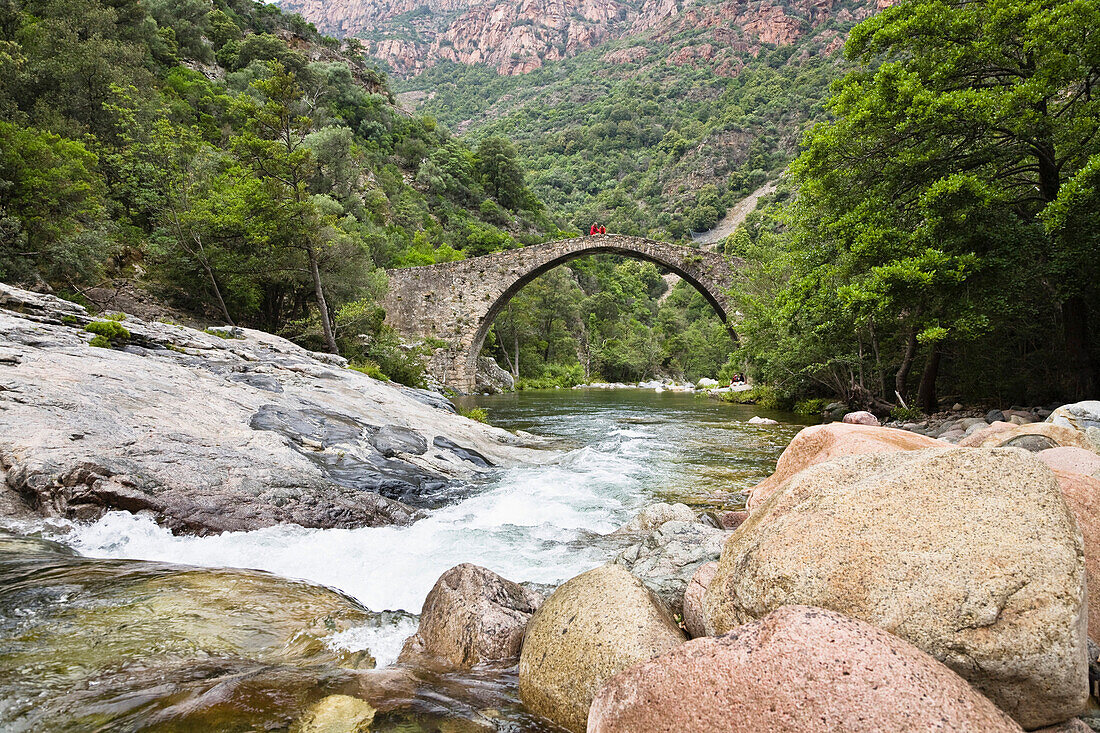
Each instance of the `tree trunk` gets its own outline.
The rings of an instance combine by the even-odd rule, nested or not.
[[[1072,388],[1074,397],[1080,399],[1092,396],[1096,383],[1096,368],[1092,362],[1089,335],[1089,305],[1082,296],[1074,296],[1065,300],[1062,305],[1063,325],[1066,351],[1072,378]]]
[[[936,392],[936,383],[942,355],[938,345],[933,345],[921,377],[918,394],[918,403],[921,410],[930,415],[938,411],[938,400]]]
[[[905,353],[902,360],[900,367],[895,377],[895,391],[904,398],[906,394],[906,384],[916,355],[917,345],[916,329],[912,328],[909,334]]]
[[[319,270],[318,260],[315,249],[311,246],[307,246],[307,252],[309,257],[311,273],[314,285],[316,299],[322,325],[326,345],[330,353],[338,355],[339,351],[335,341],[329,312],[323,291]]]

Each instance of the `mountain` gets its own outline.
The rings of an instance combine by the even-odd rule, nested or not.
[[[743,65],[742,54],[758,55],[764,45],[789,46],[823,26],[832,26],[826,36],[827,51],[841,45],[843,28],[868,16],[890,0],[728,0],[716,3],[674,0],[491,0],[282,0],[282,8],[300,14],[326,33],[362,39],[367,53],[387,63],[399,76],[414,76],[441,62],[484,64],[505,75],[525,74],[548,63],[568,58],[610,41],[639,36],[639,44],[618,48],[608,60],[613,63],[635,63],[653,53],[643,42],[665,43],[687,32],[699,41],[670,47],[674,63],[692,66],[707,64],[726,76],[736,74]]]

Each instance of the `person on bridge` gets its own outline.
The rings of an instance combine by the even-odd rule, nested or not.
[[[589,235],[594,236],[599,233],[599,227],[594,221],[590,228]]]
[[[602,234],[606,234],[606,227],[602,225],[599,228],[599,234],[604,235]]]

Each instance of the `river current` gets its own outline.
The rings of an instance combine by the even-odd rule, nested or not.
[[[147,560],[210,567],[253,568],[338,589],[373,611],[405,611],[333,634],[325,643],[337,650],[369,649],[381,667],[393,663],[405,638],[413,632],[422,601],[442,571],[466,561],[482,565],[514,581],[552,586],[611,559],[623,542],[605,537],[645,505],[658,501],[682,501],[698,508],[740,508],[744,490],[770,474],[782,449],[802,426],[794,415],[768,413],[751,406],[731,405],[688,394],[627,390],[561,390],[464,399],[467,406],[486,407],[492,424],[549,437],[555,442],[546,463],[494,470],[452,490],[427,517],[407,527],[320,530],[286,526],[207,537],[174,536],[148,518],[116,511],[89,525],[48,522],[14,529],[61,542],[85,557]],[[775,417],[781,424],[764,427],[746,422],[753,414]]]

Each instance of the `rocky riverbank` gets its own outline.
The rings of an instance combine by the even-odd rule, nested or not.
[[[535,441],[458,416],[450,403],[436,393],[380,382],[349,368],[341,357],[310,352],[276,336],[246,329],[206,331],[118,314],[111,319],[93,317],[81,305],[0,284],[0,515],[11,517],[57,516],[89,521],[112,509],[151,513],[174,531],[201,534],[293,523],[308,527],[353,527],[412,522],[443,486],[495,466],[545,460]]]
[[[414,644],[416,653],[459,670],[485,658],[501,663],[517,657],[519,694],[529,710],[571,731],[628,731],[889,730],[1021,731],[1056,726],[1063,731],[1100,729],[1089,684],[1099,671],[1100,605],[1100,447],[1091,441],[1100,403],[1080,403],[1055,409],[1045,422],[995,420],[963,429],[959,444],[907,430],[858,423],[858,419],[805,428],[781,455],[775,473],[752,490],[748,512],[698,518],[684,505],[655,505],[620,531],[638,540],[606,565],[566,581],[544,601],[480,567],[463,565],[444,575],[430,598],[442,599],[447,612],[424,613]]]

